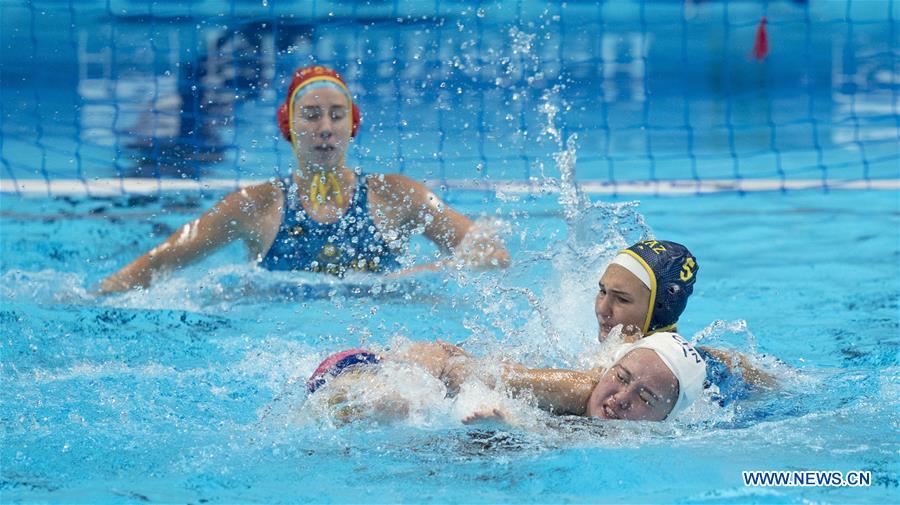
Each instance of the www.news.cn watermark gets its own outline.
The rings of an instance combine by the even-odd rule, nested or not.
[[[849,471],[845,474],[840,471],[742,471],[742,475],[745,486],[762,487],[871,487],[871,471]]]

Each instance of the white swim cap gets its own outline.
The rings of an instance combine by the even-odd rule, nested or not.
[[[678,381],[679,387],[679,396],[672,410],[666,417],[673,416],[688,406],[701,395],[706,377],[706,363],[693,346],[682,337],[674,333],[660,332],[646,337],[633,344],[625,346],[616,354],[616,363],[636,349],[645,348],[655,352],[671,371]]]

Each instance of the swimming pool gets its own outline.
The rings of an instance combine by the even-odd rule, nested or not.
[[[350,346],[383,344],[397,335],[412,339],[448,338],[482,350],[504,345],[520,358],[536,364],[576,365],[583,347],[590,347],[597,329],[589,311],[599,264],[558,261],[603,256],[579,248],[565,254],[565,224],[555,200],[506,205],[511,214],[519,205],[531,212],[510,242],[518,264],[498,279],[460,281],[425,275],[376,294],[359,294],[338,283],[331,300],[295,287],[305,282],[327,290],[320,278],[285,278],[244,265],[192,269],[151,290],[95,301],[83,290],[120,261],[124,249],[149,247],[160,230],[188,218],[195,210],[188,204],[162,216],[163,201],[149,201],[115,209],[114,202],[21,199],[5,217],[3,251],[4,458],[3,501],[283,501],[687,501],[827,501],[882,502],[896,496],[897,337],[897,283],[896,249],[898,244],[896,195],[886,192],[822,194],[801,192],[788,195],[714,195],[701,198],[659,198],[644,200],[638,209],[659,237],[676,231],[687,221],[701,222],[688,235],[701,264],[701,282],[680,327],[688,335],[709,331],[705,341],[746,350],[749,343],[785,385],[780,394],[702,413],[692,422],[666,426],[566,423],[542,433],[472,430],[449,418],[425,418],[389,426],[361,424],[338,428],[303,416],[303,382],[326,352]],[[739,472],[751,469],[832,469],[873,471],[872,488],[744,488]],[[533,291],[540,303],[534,307],[513,290],[497,295],[494,284]],[[109,250],[109,213],[117,213],[117,243]],[[863,223],[858,205],[861,196],[868,201]],[[740,228],[741,240],[720,240]],[[784,364],[774,364],[762,355],[777,356]],[[462,207],[474,212],[481,202]]]
[[[100,279],[211,205],[222,193],[214,181],[268,177],[286,169],[283,147],[272,142],[271,97],[264,92],[232,106],[238,126],[211,129],[221,142],[169,135],[170,143],[133,143],[140,136],[83,108],[108,106],[121,125],[140,116],[129,101],[77,97],[76,67],[49,81],[44,68],[14,70],[39,88],[2,86],[4,178],[40,191],[4,191],[0,203],[0,350],[2,357],[0,496],[3,502],[700,502],[894,502],[900,497],[898,470],[900,239],[900,202],[895,189],[833,189],[846,180],[878,185],[897,180],[896,87],[888,89],[888,113],[865,114],[864,99],[884,105],[880,91],[850,93],[858,106],[845,118],[837,82],[807,86],[798,101],[779,80],[803,54],[776,60],[758,78],[761,105],[776,116],[771,123],[752,106],[755,92],[719,88],[697,75],[666,74],[660,61],[681,56],[681,46],[666,44],[647,61],[675,91],[667,94],[654,73],[646,95],[625,73],[615,89],[649,101],[611,100],[599,127],[591,124],[590,92],[600,74],[585,73],[551,95],[532,73],[535,64],[583,70],[577,51],[557,56],[558,43],[539,47],[540,34],[566,32],[577,49],[581,33],[593,34],[598,13],[629,32],[684,10],[681,4],[628,4],[620,10],[578,2],[541,17],[526,3],[482,3],[485,12],[454,2],[437,2],[449,21],[406,19],[388,45],[413,63],[415,48],[438,42],[483,62],[491,59],[487,47],[471,50],[467,40],[492,40],[497,22],[506,44],[496,57],[518,57],[526,69],[495,86],[492,74],[469,71],[448,80],[451,98],[444,102],[438,78],[418,101],[406,102],[421,75],[411,62],[387,74],[411,77],[400,85],[379,73],[384,64],[360,64],[355,84],[378,91],[361,97],[368,124],[354,156],[369,170],[390,170],[398,156],[407,175],[446,183],[446,195],[462,212],[502,220],[515,265],[502,273],[425,274],[392,282],[364,277],[345,280],[258,271],[234,247],[145,291],[97,299],[87,293]],[[339,348],[386,345],[393,340],[446,338],[479,353],[501,352],[535,366],[580,366],[595,349],[596,322],[591,309],[599,272],[617,248],[648,234],[688,243],[700,262],[696,291],[679,325],[683,334],[748,353],[783,383],[780,392],[720,408],[702,403],[678,423],[654,425],[551,420],[543,431],[462,426],[450,400],[431,399],[432,412],[392,425],[358,423],[340,427],[308,413],[302,384],[324,355]],[[15,19],[49,27],[34,53],[39,54],[60,36],[59,52],[78,51],[80,40],[57,21],[68,20],[116,43],[121,55],[149,39],[158,56],[196,47],[187,28],[215,13],[207,3],[191,4],[191,12],[121,13],[116,2],[53,11],[38,3],[3,6],[4,37],[19,38],[6,27]],[[872,472],[872,487],[745,487],[742,470],[859,470]],[[819,182],[812,190],[700,192],[697,183],[725,178]],[[591,205],[560,204],[558,177],[572,164],[554,156],[574,132],[578,174]],[[214,43],[234,43],[270,5],[235,2],[228,14],[241,29],[221,31]],[[722,5],[695,12],[703,22],[688,25],[688,44],[721,34]],[[95,177],[123,184],[150,169],[152,190],[83,194]],[[359,33],[350,22],[327,25],[312,46],[321,53]],[[629,193],[648,181],[688,181],[690,190]],[[132,163],[134,152],[174,160],[190,144],[190,163]],[[393,9],[435,13],[432,2],[376,5],[389,20]],[[848,37],[867,33],[870,12],[855,2],[846,4],[859,23]],[[728,41],[753,32],[756,24],[734,18]],[[183,177],[207,189],[172,191],[166,185]],[[160,68],[154,89],[134,90],[161,99],[166,69]],[[797,70],[815,83],[825,70],[816,63]],[[731,3],[730,14],[760,11],[755,3]],[[118,86],[135,85],[137,71],[109,79]],[[411,253],[418,258],[434,253],[426,243],[415,242]],[[688,66],[695,72],[709,65],[701,52]],[[828,9],[814,12],[813,23],[830,24]],[[379,34],[395,27],[382,20],[367,28]],[[819,32],[813,31],[809,54],[819,54]],[[538,24],[491,21],[501,14]],[[434,64],[444,47],[438,44],[424,63]],[[86,35],[85,55],[102,50]],[[794,7],[772,3],[770,16]],[[4,52],[4,74],[17,56]],[[466,180],[483,189],[459,189]]]

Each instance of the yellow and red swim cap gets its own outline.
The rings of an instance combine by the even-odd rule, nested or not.
[[[351,136],[355,137],[361,122],[361,115],[359,109],[352,99],[346,84],[337,72],[327,67],[317,65],[299,68],[295,71],[284,102],[277,110],[277,120],[280,131],[286,140],[291,141],[291,104],[301,88],[316,82],[329,82],[334,84],[344,92],[350,103],[352,121],[351,126]]]

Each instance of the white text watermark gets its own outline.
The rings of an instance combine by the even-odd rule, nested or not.
[[[871,471],[849,471],[845,473],[838,471],[818,471],[808,470],[806,471],[742,471],[744,486],[765,487],[866,487],[871,486]]]

